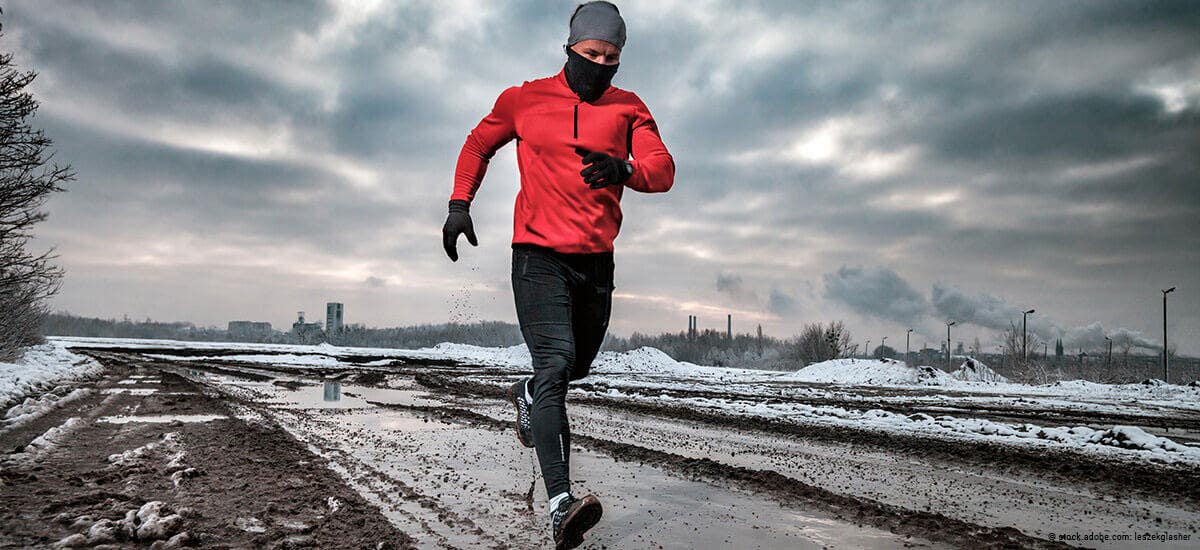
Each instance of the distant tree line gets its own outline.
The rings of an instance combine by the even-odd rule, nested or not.
[[[758,334],[734,334],[731,339],[726,332],[708,329],[689,335],[686,330],[655,335],[634,332],[628,339],[609,333],[600,350],[622,352],[645,346],[657,348],[676,360],[704,365],[771,370],[794,370],[810,364],[836,358],[863,357],[843,321],[805,324],[798,335],[784,339]],[[1081,379],[1107,383],[1129,383],[1162,376],[1158,356],[1131,354],[1128,349],[1116,348],[1110,361],[1106,354],[1049,356],[1037,352],[1041,340],[1029,339],[1029,359],[1022,358],[1018,329],[1011,327],[997,353],[984,353],[977,339],[968,349],[970,355],[1012,380],[1029,383],[1049,383],[1061,380]],[[371,328],[358,324],[346,325],[340,335],[321,340],[344,346],[414,349],[450,342],[490,347],[508,347],[524,343],[518,324],[496,321],[483,321],[474,323],[423,324],[403,327]],[[66,312],[55,312],[46,316],[46,334],[99,337],[167,339],[194,341],[249,341],[290,344],[313,343],[301,341],[290,332],[275,331],[271,336],[252,340],[232,338],[224,328],[199,327],[189,322],[160,322],[151,320],[101,319],[76,316]],[[1172,383],[1200,379],[1200,359],[1172,355]],[[912,350],[911,363],[945,368],[945,350]],[[876,346],[871,356],[903,359],[903,354],[887,346]],[[965,360],[962,349],[953,354],[951,371]]]

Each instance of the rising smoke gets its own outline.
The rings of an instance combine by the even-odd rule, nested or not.
[[[885,267],[869,269],[843,266],[837,272],[824,274],[826,297],[850,306],[853,310],[862,314],[899,323],[932,337],[938,337],[931,329],[938,321],[955,320],[959,325],[968,324],[1002,332],[1014,326],[1020,327],[1023,309],[999,297],[983,292],[970,293],[944,283],[933,283],[928,301],[897,273]],[[1158,350],[1160,345],[1139,332],[1125,328],[1107,330],[1099,322],[1072,328],[1065,327],[1046,314],[1034,314],[1028,318],[1028,331],[1045,341],[1053,341],[1061,337],[1066,348],[1102,349],[1107,345],[1106,334],[1118,346],[1127,343],[1134,348]]]

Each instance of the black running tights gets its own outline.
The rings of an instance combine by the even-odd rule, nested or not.
[[[569,464],[570,436],[565,401],[569,381],[579,380],[587,375],[607,332],[611,308],[614,266],[612,252],[592,253],[562,253],[549,248],[525,243],[513,243],[512,284],[520,329],[532,357],[533,375],[529,388],[533,401],[531,412],[532,435],[546,488],[550,498],[570,490]]]

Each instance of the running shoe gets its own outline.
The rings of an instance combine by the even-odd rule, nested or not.
[[[513,404],[516,410],[516,428],[518,439],[523,446],[532,448],[534,445],[531,427],[530,405],[525,398],[525,379],[512,384],[510,392],[510,400]]]
[[[557,550],[573,549],[582,544],[584,539],[583,534],[598,523],[602,515],[602,505],[594,495],[588,495],[579,500],[568,494],[551,514],[551,523],[552,531]]]

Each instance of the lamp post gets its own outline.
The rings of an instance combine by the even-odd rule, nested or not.
[[[910,351],[910,336],[914,329],[909,328],[906,332],[906,348],[905,361],[907,365],[911,366]]]
[[[868,358],[872,357],[872,355],[869,347],[870,341],[870,339],[867,339],[865,345],[866,351],[865,349],[865,354]]]
[[[1027,316],[1035,312],[1034,308],[1023,312],[1022,331],[1022,346],[1023,360],[1026,361],[1028,360],[1027,348],[1027,332],[1026,328],[1027,324]]]
[[[951,368],[951,331],[950,327],[955,325],[957,321],[951,321],[947,323],[947,334],[946,357],[946,370],[949,372]]]
[[[1105,366],[1106,370],[1111,369],[1111,365],[1112,349],[1113,342],[1111,338],[1107,336],[1105,336],[1107,343],[1108,348]]]
[[[886,336],[885,336],[881,338],[881,356],[885,354],[886,352],[886,341],[888,337]]]
[[[1164,377],[1163,382],[1169,382],[1168,359],[1167,332],[1167,295],[1175,290],[1177,287],[1172,287],[1162,291],[1163,297],[1163,353],[1162,357]]]

